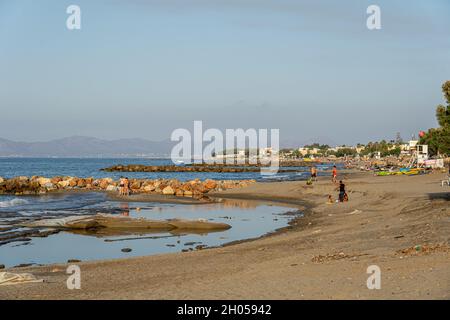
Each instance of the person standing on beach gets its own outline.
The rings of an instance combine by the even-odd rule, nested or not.
[[[315,166],[312,166],[310,170],[311,170],[311,180],[316,181],[317,181],[317,170]]]
[[[336,165],[333,166],[332,175],[332,182],[335,183],[337,182],[337,169]]]
[[[127,177],[125,177],[124,182],[124,195],[128,196],[130,194],[129,185],[129,181]]]
[[[124,176],[120,177],[119,184],[119,195],[124,195],[124,177],[122,177]]]
[[[345,198],[346,198],[345,185],[342,181],[343,180],[339,181],[339,200],[340,202],[344,202]]]

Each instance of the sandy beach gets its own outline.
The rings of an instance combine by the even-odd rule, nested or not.
[[[256,183],[244,188],[228,190],[212,196],[278,202],[305,211],[305,216],[298,219],[289,227],[261,238],[220,247],[197,251],[104,261],[80,263],[82,280],[80,290],[67,290],[66,264],[10,269],[9,272],[29,272],[46,282],[0,287],[0,299],[450,299],[450,195],[448,187],[441,187],[442,173],[411,176],[394,176],[376,177],[369,173],[347,173],[344,178],[350,198],[350,202],[327,204],[327,194],[337,197],[336,186],[325,176],[311,186],[307,186],[305,181]],[[369,275],[366,271],[371,264],[381,268],[381,290],[368,290],[366,282]]]

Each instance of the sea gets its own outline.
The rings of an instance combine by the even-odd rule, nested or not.
[[[32,196],[0,195],[0,264],[10,267],[22,264],[44,264],[63,263],[70,259],[83,260],[81,261],[118,258],[194,250],[197,246],[208,247],[220,246],[230,242],[259,237],[285,227],[294,219],[302,215],[298,210],[277,204],[242,200],[219,199],[207,204],[173,204],[153,202],[125,202],[111,200],[105,193],[97,192],[63,193]],[[14,237],[14,235],[28,230],[22,226],[24,222],[42,219],[60,218],[77,215],[91,215],[99,213],[151,219],[202,219],[230,224],[231,229],[219,232],[174,234],[169,232],[129,234],[77,233],[65,231],[46,237]],[[110,177],[117,179],[125,173],[119,172],[106,172],[99,169],[119,164],[172,165],[171,159],[112,158],[0,158],[0,177],[7,178],[18,176],[42,176],[46,177],[61,176],[91,177],[98,178]],[[250,179],[265,182],[289,180],[306,180],[309,176],[309,167],[288,167],[296,172],[282,173],[271,176],[263,176],[258,172],[232,173],[198,172],[160,172],[156,173],[140,172],[127,172],[126,177],[153,179],[162,178],[169,179],[174,178],[184,181],[198,178],[202,180],[207,179],[235,180]],[[330,174],[322,171],[330,169],[333,164],[318,165],[318,175]]]
[[[17,176],[41,176],[45,177],[62,176],[73,176],[85,178],[89,177],[100,178],[110,177],[117,179],[125,173],[119,172],[109,172],[101,171],[100,169],[120,164],[125,165],[133,164],[152,165],[174,165],[171,159],[124,158],[0,158],[0,177],[7,178],[11,178]],[[258,172],[223,173],[209,172],[126,172],[127,178],[136,178],[155,179],[159,178],[170,179],[174,178],[184,181],[198,178],[202,180],[206,179],[229,180],[254,179],[260,181],[295,180],[303,180],[309,177],[309,167],[287,167],[297,172],[284,172],[273,175],[269,175],[265,176]],[[323,174],[322,170],[329,170],[333,164],[323,164],[317,166],[319,175]]]

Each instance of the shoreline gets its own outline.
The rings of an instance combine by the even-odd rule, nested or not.
[[[303,205],[304,216],[297,218],[293,225],[255,239],[248,239],[208,250],[79,263],[86,276],[84,289],[72,291],[65,289],[65,264],[11,269],[7,271],[30,272],[52,282],[48,283],[2,287],[0,298],[11,299],[76,299],[80,298],[109,299],[125,298],[132,299],[232,299],[241,298],[254,299],[379,298],[440,298],[449,299],[449,289],[442,280],[450,280],[449,225],[450,210],[447,202],[449,197],[437,184],[440,174],[431,174],[414,177],[374,177],[367,173],[344,176],[344,181],[348,186],[350,199],[348,203],[326,205],[326,194],[335,188],[327,179],[321,178],[311,187],[306,187],[304,181],[261,183],[255,183],[247,187],[209,194],[210,197],[249,200],[268,200]],[[367,265],[380,263],[389,277],[383,281],[389,290],[368,290],[365,286]],[[398,256],[401,251],[419,244],[428,251]],[[110,272],[121,276],[112,282],[107,280]],[[425,281],[413,281],[418,274]],[[441,193],[445,195],[433,199],[432,195]],[[207,276],[207,280],[200,280],[203,273]],[[150,270],[144,267],[149,263],[153,266]],[[126,286],[129,290],[123,291],[120,286]],[[121,270],[129,270],[124,276]]]
[[[168,197],[161,201],[162,202],[177,204],[197,205],[217,203],[222,203],[215,200],[232,200],[248,202],[255,202],[262,204],[281,206],[287,209],[292,209],[281,214],[284,215],[289,215],[295,210],[297,214],[297,217],[290,219],[286,226],[282,227],[253,238],[247,238],[224,243],[224,244],[217,246],[209,246],[202,249],[203,250],[207,250],[229,246],[236,244],[248,242],[276,235],[284,232],[293,228],[294,224],[296,227],[307,215],[313,206],[314,205],[306,200],[285,199],[279,198],[271,199],[265,198],[259,198],[257,195],[240,197],[235,195],[230,195],[222,193],[214,193],[205,197],[213,200],[211,201],[202,201],[202,199],[186,199],[188,202],[183,202],[183,200],[176,197]],[[162,196],[158,195],[153,195],[139,194],[134,198],[118,196],[113,196],[111,199],[115,201],[138,202],[149,202],[151,201],[160,202]]]
[[[253,198],[236,199],[235,197],[229,197],[217,195],[200,199],[187,198],[185,199],[173,196],[166,196],[151,194],[137,194],[130,196],[122,196],[106,191],[73,190],[69,191],[60,190],[52,192],[54,194],[69,194],[92,193],[99,193],[106,194],[107,200],[120,202],[135,203],[143,202],[148,203],[164,203],[180,205],[208,205],[215,204],[219,205],[224,204],[229,206],[231,202],[236,202],[239,208],[244,203],[246,208],[250,203],[256,206],[262,205],[282,207],[286,210],[279,215],[288,216],[295,215],[296,217],[290,218],[286,225],[263,233],[255,237],[245,238],[230,241],[219,245],[207,246],[201,248],[201,250],[206,250],[259,239],[283,232],[291,227],[295,224],[304,216],[305,205],[303,201],[301,206],[295,202],[290,203],[267,199],[261,200]],[[41,238],[43,233],[48,233],[48,236],[61,232],[76,233],[79,229],[62,228],[51,231],[40,231],[38,226],[35,231],[30,231],[27,236],[31,238]],[[4,268],[5,270],[28,266],[39,267],[58,265],[67,263],[63,261],[48,263],[21,263]],[[79,260],[85,262],[99,262],[105,259],[98,259],[95,258],[87,260]],[[166,220],[150,220],[148,221],[164,223]],[[11,242],[22,240],[23,236],[17,240],[5,240]],[[23,197],[39,197],[39,195],[29,195]],[[91,218],[95,219],[95,215],[87,216],[87,219]],[[111,258],[106,260],[123,259],[128,258]],[[150,256],[155,254],[149,253],[141,256]],[[86,230],[86,235],[90,234],[89,230]],[[147,232],[152,233],[151,227]],[[126,231],[126,224],[122,229]],[[30,225],[24,224],[24,226],[33,227]],[[32,221],[37,223],[40,219]],[[118,230],[117,225],[114,230]],[[140,231],[145,234],[145,230]],[[95,235],[94,231],[91,235]],[[193,231],[193,229],[188,230]]]

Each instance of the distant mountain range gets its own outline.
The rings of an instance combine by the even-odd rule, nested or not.
[[[18,142],[0,138],[0,157],[105,157],[167,157],[170,155],[172,148],[177,142],[173,142],[169,140],[170,139],[157,142],[139,138],[107,140],[83,136],[73,136],[64,138],[40,142]],[[298,144],[294,139],[281,141],[280,148],[294,148],[315,142],[324,144],[335,145],[332,141],[325,137],[319,137],[315,139],[305,140]]]
[[[18,142],[0,138],[0,156],[3,157],[162,157],[170,155],[173,144],[170,140],[156,142],[137,138],[129,139],[105,140],[91,137],[77,136],[69,137],[42,142]]]

